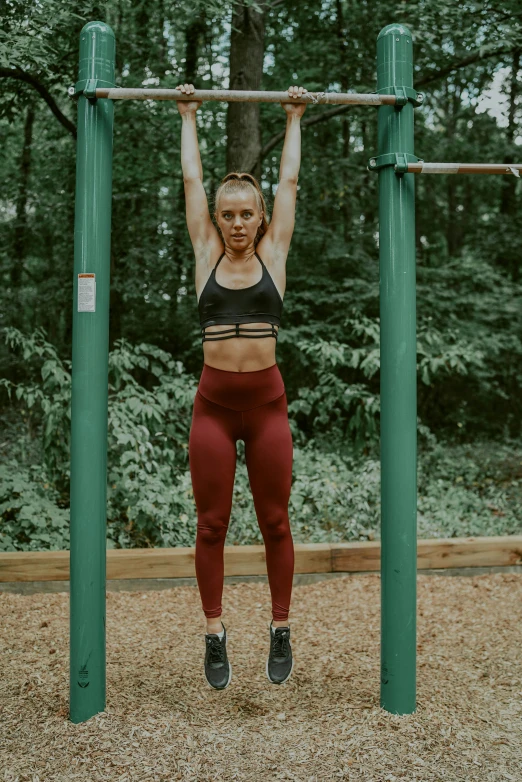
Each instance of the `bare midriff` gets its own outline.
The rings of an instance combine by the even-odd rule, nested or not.
[[[272,335],[260,338],[235,337],[223,340],[203,342],[204,363],[212,367],[229,371],[242,372],[261,370],[276,364],[276,340]],[[214,332],[218,333],[230,327],[223,325],[206,326],[205,332],[208,336]],[[250,329],[271,327],[266,323],[249,323],[244,325]],[[277,332],[279,327],[275,326]]]

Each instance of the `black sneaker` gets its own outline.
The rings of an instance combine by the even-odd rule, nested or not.
[[[206,634],[205,674],[207,681],[212,688],[220,690],[225,689],[230,683],[232,676],[232,668],[228,660],[226,648],[226,630],[223,624],[222,625],[224,631],[223,640],[216,634]]]
[[[272,622],[270,625],[270,651],[266,666],[267,677],[272,683],[281,684],[288,680],[293,670],[293,658],[290,640],[290,627],[279,627],[272,631]]]

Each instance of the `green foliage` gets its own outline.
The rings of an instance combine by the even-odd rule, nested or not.
[[[335,542],[377,538],[380,513],[380,464],[378,458],[360,459],[348,457],[342,458],[333,453],[321,453],[312,445],[305,449],[294,449],[294,475],[290,503],[290,514],[293,537],[296,542]]]
[[[131,545],[154,546],[188,546],[193,537],[193,498],[188,469],[188,440],[193,402],[196,390],[195,380],[185,374],[182,363],[174,360],[163,351],[150,345],[131,346],[121,339],[110,356],[109,367],[110,389],[109,400],[108,519],[110,544],[121,548]],[[154,384],[149,390],[139,384],[132,373],[138,368],[152,376]]]
[[[2,4],[3,20],[2,31],[0,35],[0,62],[1,66],[46,71],[54,63],[61,54],[60,46],[69,28],[76,27],[81,20],[83,14],[88,13],[93,4],[86,2],[77,4],[77,12],[75,13],[74,5],[57,0],[48,0],[44,3],[29,3],[23,0],[10,0]]]
[[[378,180],[365,166],[377,149],[377,124],[374,110],[356,106],[309,126],[307,120],[329,112],[328,107],[308,107],[304,119],[296,226],[288,261],[283,321],[277,350],[287,392],[295,452],[293,495],[296,535],[311,540],[376,534],[379,409],[379,309]],[[115,106],[110,320],[108,546],[193,545],[195,514],[187,463],[187,445],[193,395],[201,361],[193,256],[188,236],[180,165],[180,120],[175,104],[122,101]],[[419,465],[429,464],[434,478],[420,476],[419,533],[448,534],[462,530],[516,529],[517,494],[502,494],[495,476],[490,488],[457,479],[475,452],[465,450],[473,442],[484,457],[508,441],[506,459],[514,458],[522,427],[522,235],[521,182],[513,177],[416,177],[417,341]],[[70,360],[72,324],[72,240],[74,233],[75,141],[31,85],[8,77],[0,79],[0,130],[2,137],[0,220],[0,309],[6,342],[0,345],[0,383],[4,390],[2,416],[19,418],[21,436],[6,436],[1,545],[13,548],[33,547],[32,528],[21,527],[22,516],[41,499],[49,540],[36,541],[60,549],[63,532],[58,523],[69,504]],[[343,0],[286,0],[265,5],[265,59],[261,90],[301,83],[310,90],[375,90],[375,38],[383,25],[395,20],[410,26],[414,41],[415,80],[426,96],[415,116],[416,153],[427,160],[516,161],[520,156],[520,81],[513,77],[522,25],[515,0],[497,6],[457,5],[448,0],[349,4]],[[176,86],[193,61],[196,87],[227,87],[232,2],[152,0],[146,3],[48,0],[45,4],[11,0],[6,6],[0,38],[0,66],[22,69],[50,93],[65,116],[74,122],[76,107],[65,89],[76,81],[79,30],[95,17],[111,24],[117,39],[116,82],[119,86]],[[207,103],[197,115],[205,187],[210,200],[225,170],[227,104]],[[229,541],[258,542],[259,536],[240,444]],[[276,192],[282,140],[261,159],[261,182],[270,204]],[[278,105],[260,106],[263,146],[278,138],[286,118]],[[500,71],[505,118],[497,121],[481,103]],[[11,480],[22,475],[23,506]]]
[[[509,535],[522,533],[522,453],[519,441],[506,441],[502,442],[478,441],[449,448],[446,443],[438,443],[421,455],[418,465],[418,537],[423,538]]]
[[[501,270],[493,268],[485,261],[465,255],[459,262],[448,263],[444,268],[419,269],[417,342],[418,410],[422,437],[431,431],[453,436],[463,427],[469,435],[487,426],[489,412],[505,409],[504,420],[514,437],[520,434],[521,407],[514,388],[522,386],[522,286],[508,282]],[[304,436],[329,437],[331,449],[340,448],[348,438],[358,448],[377,443],[379,429],[379,318],[370,318],[354,306],[351,294],[338,293],[334,305],[341,313],[338,324],[327,323],[320,315],[321,302],[320,295],[315,298],[318,317],[314,318],[313,295],[308,299],[306,316],[318,336],[302,338],[302,328],[293,329],[283,346],[288,353],[296,353],[300,377],[305,377],[288,409],[294,415]],[[368,281],[366,299],[371,302],[372,281]],[[457,295],[459,308],[453,306]],[[329,338],[322,337],[320,333],[331,334]]]
[[[131,541],[146,545],[176,545],[190,545],[179,541],[185,539],[178,520],[193,504],[191,489],[188,497],[178,490],[178,481],[187,482],[187,447],[192,405],[196,388],[195,381],[184,373],[183,366],[157,347],[143,344],[131,346],[124,340],[119,340],[109,357],[108,492],[109,539],[115,547]],[[70,363],[61,361],[41,330],[28,337],[15,329],[6,329],[6,340],[13,351],[18,352],[26,365],[31,367],[35,377],[30,384],[16,384],[3,378],[1,384],[31,411],[39,422],[43,467],[57,494],[66,503],[69,491]],[[151,389],[143,387],[132,373],[140,373],[145,381],[153,384]]]
[[[177,361],[156,346],[119,340],[109,357],[108,484],[107,543],[108,548],[191,546],[195,545],[196,513],[188,462],[188,440],[196,382]],[[8,328],[5,339],[32,375],[30,384],[3,382],[19,417],[25,409],[29,440],[40,437],[39,447],[3,466],[0,472],[0,550],[36,550],[69,548],[68,503],[69,462],[67,453],[70,422],[70,363],[61,360],[41,329],[28,336]],[[367,435],[364,454],[342,442],[341,406],[334,390],[340,394],[342,381],[333,374],[332,397],[312,399],[320,417],[326,418],[332,404],[339,408],[323,434],[299,444],[302,434],[296,419],[303,414],[306,395],[289,405],[291,427],[294,434],[294,454],[290,514],[295,542],[332,542],[380,538],[380,469],[377,442]],[[518,442],[451,445],[437,441],[436,436],[419,422],[419,537],[496,534],[513,534],[521,530],[522,508],[522,466]],[[239,444],[228,544],[262,543],[251,494],[242,440]],[[304,353],[324,367],[364,367],[364,373],[373,377],[377,367],[368,359],[376,333],[371,324],[351,318],[353,332],[367,335],[367,349],[357,352],[326,343]],[[23,442],[20,431],[9,436]],[[9,451],[16,453],[15,441],[9,443]],[[437,366],[433,375],[448,371]]]
[[[0,551],[23,551],[58,550],[69,549],[70,544],[69,525],[69,510],[60,506],[61,499],[58,491],[52,486],[43,466],[39,465],[25,466],[15,461],[0,465]]]
[[[71,362],[60,359],[55,347],[46,340],[44,330],[38,327],[31,335],[25,335],[17,329],[7,327],[4,332],[5,340],[12,351],[17,353],[31,377],[29,382],[16,384],[6,378],[0,378],[0,386],[6,389],[10,398],[14,389],[16,399],[22,401],[36,418],[41,426],[41,443],[46,473],[61,495],[68,491],[71,416],[70,411],[71,381]]]

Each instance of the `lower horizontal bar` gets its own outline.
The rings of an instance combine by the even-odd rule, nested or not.
[[[346,104],[379,106],[384,105],[395,105],[397,101],[396,95],[381,95],[377,94],[309,92],[299,98],[289,98],[287,92],[226,90],[196,90],[193,94],[189,95],[174,89],[134,88],[98,88],[95,92],[96,98],[107,98],[113,100],[173,100],[188,101],[193,100],[231,102],[257,102],[274,103],[287,102],[313,104],[321,104],[342,105]]]
[[[473,164],[451,163],[431,163],[420,162],[416,163],[409,163],[407,167],[407,172],[419,174],[431,173],[438,174],[512,174],[519,177],[522,169],[522,164]]]

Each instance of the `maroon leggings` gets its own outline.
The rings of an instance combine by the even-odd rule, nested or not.
[[[265,545],[268,577],[272,601],[272,615],[274,621],[287,621],[289,612],[294,570],[294,551],[288,513],[292,473],[293,447],[288,418],[286,393],[282,377],[277,364],[261,370],[246,372],[227,371],[204,364],[195,399],[189,441],[189,460],[193,489],[198,516],[195,557],[196,574],[205,617],[212,618],[221,616],[224,570],[223,551],[230,517],[236,465],[236,440],[244,440],[246,462],[257,518]]]

